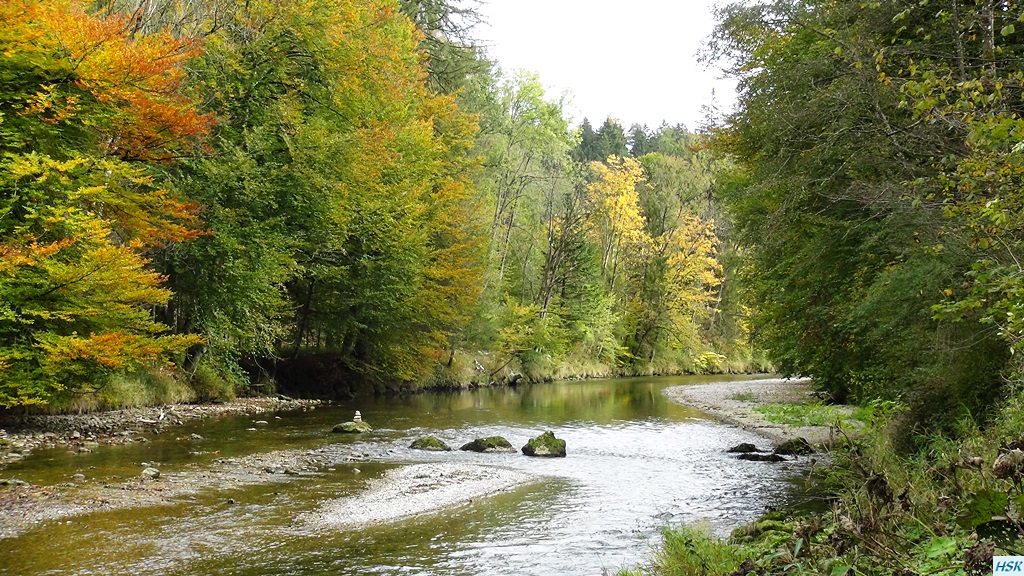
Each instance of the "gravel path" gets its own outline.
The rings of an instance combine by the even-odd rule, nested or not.
[[[835,440],[836,431],[830,426],[810,426],[796,427],[770,422],[753,409],[758,405],[774,403],[801,403],[814,401],[809,379],[777,379],[719,382],[671,387],[664,390],[666,396],[677,403],[699,409],[725,422],[762,435],[777,444],[796,437],[803,437],[813,445],[831,445]]]
[[[358,495],[329,502],[317,512],[301,515],[299,520],[315,527],[339,528],[364,526],[391,522],[464,504],[472,503],[475,499],[510,491],[516,487],[538,480],[537,476],[495,467],[455,463],[430,463],[406,466],[388,471],[383,477],[372,482],[369,488]]]

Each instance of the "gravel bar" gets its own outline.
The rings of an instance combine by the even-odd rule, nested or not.
[[[301,515],[300,520],[316,527],[331,528],[349,528],[388,523],[461,505],[473,503],[476,499],[510,491],[522,485],[537,481],[542,477],[496,467],[455,463],[429,463],[410,465],[390,470],[381,478],[370,482],[368,489],[355,496],[327,502],[318,512]]]
[[[830,426],[810,426],[794,427],[769,421],[753,409],[759,405],[777,403],[806,403],[815,400],[809,379],[792,379],[773,378],[741,381],[715,382],[666,388],[663,392],[670,400],[702,411],[722,421],[759,434],[777,443],[801,436],[813,445],[830,445],[836,441],[836,431]]]

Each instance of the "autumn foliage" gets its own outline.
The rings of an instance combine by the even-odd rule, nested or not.
[[[496,351],[490,371],[531,369],[533,358],[554,366],[572,353],[616,368],[667,353],[682,367],[709,346],[703,339],[721,287],[715,224],[677,201],[671,207],[660,200],[676,184],[649,186],[650,170],[628,155],[620,128],[602,133],[605,152],[592,158],[581,152],[602,147],[578,145],[559,103],[546,102],[540,80],[523,74],[504,86],[475,48],[438,33],[424,3],[368,0],[158,2],[62,0],[13,0],[0,4],[0,344],[0,406],[52,403],[100,389],[116,375],[171,366],[205,398],[223,398],[307,354],[329,359],[332,369],[383,392],[485,373],[458,360],[468,349]],[[680,330],[693,337],[671,340]]]
[[[196,206],[180,201],[158,184],[148,163],[166,161],[191,149],[209,128],[211,119],[199,113],[192,101],[180,93],[184,63],[198,54],[197,42],[172,38],[168,33],[135,38],[127,16],[97,17],[87,13],[85,2],[35,2],[16,0],[0,5],[4,27],[0,35],[0,67],[3,95],[0,113],[0,252],[0,406],[47,402],[102,386],[108,374],[164,360],[196,340],[194,336],[165,335],[166,328],[152,319],[152,308],[167,303],[171,293],[161,286],[163,277],[147,267],[146,247],[196,238]]]

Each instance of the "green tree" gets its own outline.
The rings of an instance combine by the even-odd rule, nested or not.
[[[999,384],[1005,353],[984,326],[936,321],[931,310],[949,287],[959,285],[971,262],[969,247],[944,214],[934,195],[913,183],[940,180],[943,168],[935,159],[962,154],[964,143],[942,123],[923,121],[906,91],[890,79],[901,74],[914,74],[914,63],[927,54],[956,55],[956,35],[948,20],[911,8],[915,22],[903,19],[904,7],[893,4],[846,2],[776,2],[751,6],[733,5],[724,9],[711,49],[731,63],[742,85],[739,108],[716,138],[717,147],[737,158],[737,170],[720,187],[736,223],[736,237],[746,258],[743,280],[756,305],[754,332],[784,372],[813,375],[817,385],[839,399],[898,395],[931,412],[942,406],[941,418],[986,405]],[[909,39],[922,31],[929,39],[919,46]]]

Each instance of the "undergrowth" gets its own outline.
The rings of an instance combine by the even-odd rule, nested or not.
[[[850,408],[846,406],[830,405],[819,403],[768,403],[755,406],[753,410],[759,413],[768,421],[793,427],[808,426],[828,426],[843,422],[851,419],[856,421],[865,422],[870,420],[875,409],[874,404],[867,406]]]
[[[971,421],[961,421],[956,439],[936,435],[917,438],[917,449],[910,453],[901,452],[894,442],[893,423],[899,421],[900,406],[890,403],[872,406],[865,417],[870,423],[832,456],[834,462],[822,487],[834,498],[831,510],[824,514],[777,513],[735,531],[728,540],[719,540],[703,529],[684,527],[665,531],[663,546],[647,565],[621,574],[633,576],[720,575],[802,575],[959,576],[991,574],[993,555],[1024,555],[1024,395],[1017,393],[984,429]]]

